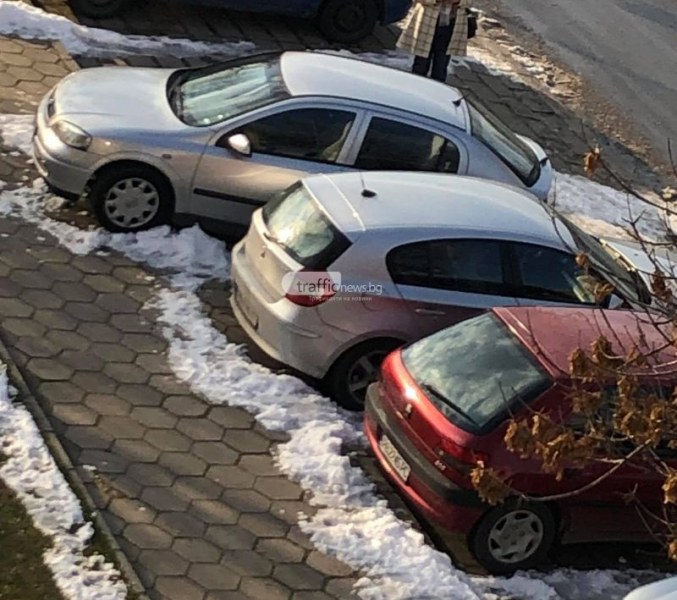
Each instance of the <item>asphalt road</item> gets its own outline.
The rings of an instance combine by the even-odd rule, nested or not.
[[[658,153],[667,156],[667,140],[672,139],[673,153],[677,155],[677,0],[498,0],[504,11],[520,18],[528,28],[533,30],[567,65],[594,86],[597,92],[620,109],[645,135]]]

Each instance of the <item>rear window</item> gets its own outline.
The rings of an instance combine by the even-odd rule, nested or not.
[[[468,431],[476,433],[484,433],[506,418],[510,411],[521,403],[533,400],[552,384],[547,374],[497,317],[489,313],[460,323],[413,344],[403,351],[403,360],[407,369],[424,391],[432,403],[454,424]]]
[[[349,246],[350,242],[330,221],[314,198],[302,184],[298,184],[279,195],[264,206],[262,215],[270,238],[287,252],[295,261],[307,268],[324,269],[335,261]]]
[[[540,162],[530,146],[520,138],[505,124],[487,108],[475,99],[466,98],[471,123],[472,135],[478,139],[503,161],[520,179],[528,187],[534,185],[540,177]]]

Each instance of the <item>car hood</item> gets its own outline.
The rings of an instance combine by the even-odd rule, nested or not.
[[[646,252],[640,243],[631,241],[610,239],[600,239],[601,243],[615,253],[632,268],[638,271],[648,283],[655,270],[657,265],[667,275],[671,275],[677,266],[677,253],[671,252],[665,249],[659,248],[655,249],[655,254],[653,258]]]
[[[172,129],[184,126],[172,111],[168,101],[166,91],[168,78],[176,69],[162,69],[123,67],[103,67],[83,70],[66,77],[55,87],[54,98],[55,116],[70,120],[94,133],[93,129],[113,126],[117,129]]]

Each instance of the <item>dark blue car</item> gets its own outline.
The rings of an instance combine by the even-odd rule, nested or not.
[[[285,15],[314,19],[325,36],[330,40],[343,43],[355,42],[367,36],[373,29],[377,22],[388,24],[398,21],[404,17],[411,4],[411,0],[182,0],[188,3],[196,3],[236,10]],[[120,12],[132,0],[70,0],[70,4],[76,12],[94,18],[110,17]]]

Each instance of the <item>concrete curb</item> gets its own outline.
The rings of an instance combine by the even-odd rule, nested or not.
[[[149,600],[144,586],[134,568],[122,550],[82,479],[79,472],[68,456],[50,422],[13,359],[0,332],[0,359],[7,367],[11,384],[19,390],[20,399],[31,414],[37,425],[56,463],[82,504],[86,519],[92,521],[99,535],[101,535],[113,553],[112,559],[120,571],[129,591],[135,595],[136,600]]]

